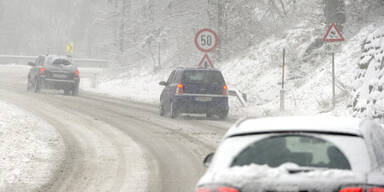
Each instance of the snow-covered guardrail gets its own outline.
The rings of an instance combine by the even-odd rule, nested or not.
[[[108,67],[108,66],[110,62],[109,60],[96,58],[79,58],[76,57],[72,58],[73,62],[77,64],[78,66],[87,67],[85,66],[91,67],[95,67],[104,68]],[[0,64],[7,64],[12,63],[21,64],[25,64],[30,61],[34,61],[37,57],[37,56],[15,55],[0,55]]]
[[[247,97],[248,96],[244,93],[243,93],[236,89],[229,89],[228,94],[231,96],[236,96],[243,107],[246,107]]]

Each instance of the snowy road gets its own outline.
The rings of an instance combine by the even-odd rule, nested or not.
[[[35,115],[55,126],[62,135],[66,146],[66,159],[61,172],[46,189],[46,191],[144,191],[152,192],[170,191],[192,191],[198,179],[205,170],[201,162],[205,155],[214,150],[222,136],[233,122],[208,121],[190,117],[173,120],[166,117],[160,117],[156,106],[105,97],[82,92],[79,97],[64,96],[62,92],[44,91],[40,94],[28,93],[25,85],[28,68],[17,66],[0,66],[0,99],[16,105],[31,112]]]

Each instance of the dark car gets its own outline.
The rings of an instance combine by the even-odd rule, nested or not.
[[[196,192],[284,192],[288,191],[297,192],[303,191],[308,192],[384,192],[384,128],[379,124],[373,121],[350,118],[332,117],[324,116],[322,117],[288,117],[257,119],[247,119],[241,120],[227,132],[215,155],[209,154],[205,160],[205,164],[210,167],[197,185]]]
[[[160,115],[163,115],[169,111],[171,118],[175,118],[182,113],[196,113],[205,114],[209,117],[216,115],[223,120],[227,117],[229,108],[228,105],[228,88],[221,72],[215,69],[191,68],[179,68],[171,72],[167,82],[163,81],[159,84],[165,87],[160,97]]]
[[[75,96],[79,91],[79,84],[80,80],[79,71],[76,65],[73,64],[67,56],[42,55],[37,58],[34,63],[30,61],[28,64],[33,67],[29,70],[28,78],[28,82],[27,89],[36,92],[40,92],[41,89],[49,89],[64,90],[64,94],[68,95],[71,94]]]

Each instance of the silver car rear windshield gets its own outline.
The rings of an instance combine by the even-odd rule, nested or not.
[[[355,136],[319,134],[306,133],[294,134],[285,134],[271,134],[251,135],[235,137],[225,139],[219,147],[211,165],[210,169],[220,169],[238,166],[244,166],[252,164],[263,165],[267,165],[271,167],[278,167],[285,163],[294,163],[301,167],[305,167],[324,168],[349,170],[365,172],[370,170],[370,159],[363,138]]]
[[[302,135],[283,135],[281,136],[275,136],[266,138],[255,142],[243,149],[234,159],[231,166],[244,166],[253,164],[262,165],[267,165],[270,167],[278,167],[283,164],[288,162],[297,164],[298,166],[305,167],[315,167],[324,168],[343,169],[350,170],[351,168],[350,164],[347,158],[339,148],[330,142],[326,141],[326,140],[310,136]]]

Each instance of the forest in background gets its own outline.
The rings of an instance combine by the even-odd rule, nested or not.
[[[74,43],[74,57],[82,57],[105,58],[112,60],[115,65],[149,67],[156,70],[162,67],[187,66],[194,66],[203,55],[195,47],[193,40],[195,33],[203,28],[212,28],[219,34],[220,42],[219,46],[212,55],[214,62],[220,62],[233,57],[272,35],[284,38],[284,31],[296,27],[310,27],[322,32],[329,22],[337,22],[344,25],[343,29],[347,37],[358,32],[360,27],[369,23],[376,14],[383,14],[383,0],[316,0],[312,1],[302,0],[240,0],[236,1],[226,0],[83,0],[64,1],[59,0],[0,0],[0,43],[4,46],[0,47],[0,54],[31,55],[37,55],[46,53],[55,54],[67,54],[64,47],[70,42]],[[320,46],[319,39],[313,38],[313,48]]]

